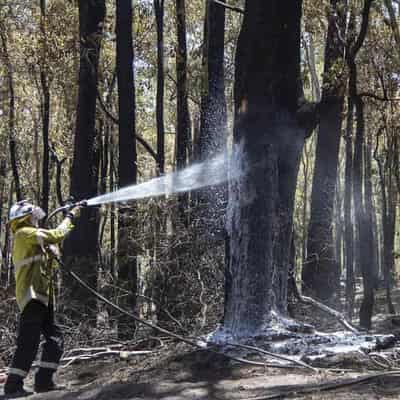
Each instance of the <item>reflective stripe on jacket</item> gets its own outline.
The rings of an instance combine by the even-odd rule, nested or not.
[[[48,306],[53,264],[51,257],[46,250],[46,247],[51,244],[57,244],[61,242],[73,228],[73,226],[69,218],[65,218],[57,228],[53,229],[42,229],[31,226],[25,219],[20,224],[15,227],[13,244],[12,259],[15,269],[16,291],[16,300],[21,312],[30,300],[35,299]]]

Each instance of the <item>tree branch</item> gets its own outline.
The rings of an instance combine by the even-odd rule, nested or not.
[[[134,133],[135,138],[149,153],[157,162],[158,158],[157,155],[150,145],[150,144],[147,143],[145,139],[138,134]],[[113,123],[118,124],[119,120],[109,111],[102,100],[99,92],[97,88],[97,98],[101,107],[102,110],[105,114]]]
[[[218,0],[212,0],[214,3],[224,7],[227,9],[243,14],[244,14],[244,10],[242,8],[229,5],[222,1]]]
[[[367,97],[372,98],[379,101],[400,101],[400,98],[388,98],[386,95],[382,97],[373,93],[366,92],[362,92],[358,94],[358,96],[363,97]]]

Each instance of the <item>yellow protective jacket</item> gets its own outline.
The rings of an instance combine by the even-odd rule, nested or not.
[[[12,259],[15,271],[16,289],[16,299],[21,313],[30,300],[34,299],[39,301],[47,306],[49,304],[50,288],[52,284],[53,266],[54,263],[47,246],[60,243],[74,227],[69,218],[64,219],[55,229],[43,229],[32,226],[29,222],[29,218],[25,218],[20,220],[12,221],[11,229],[14,235],[12,254]]]

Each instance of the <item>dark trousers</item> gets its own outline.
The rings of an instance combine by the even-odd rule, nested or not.
[[[46,306],[37,300],[32,300],[26,306],[20,316],[18,335],[17,342],[17,346],[10,368],[10,375],[18,375],[23,379],[23,372],[28,373],[37,354],[39,346],[41,334],[43,334],[45,341],[43,345],[39,370],[35,377],[36,384],[45,385],[51,380],[63,353],[63,338],[61,330],[54,322],[53,310],[52,306]]]

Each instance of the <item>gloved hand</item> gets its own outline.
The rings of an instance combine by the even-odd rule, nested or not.
[[[74,219],[76,219],[80,217],[80,213],[82,208],[81,206],[76,206],[70,210],[70,211],[68,212],[72,214]]]
[[[80,217],[80,211],[82,207],[80,206],[76,206],[71,209],[70,209],[66,215],[66,217],[71,219],[72,223],[73,221]]]

